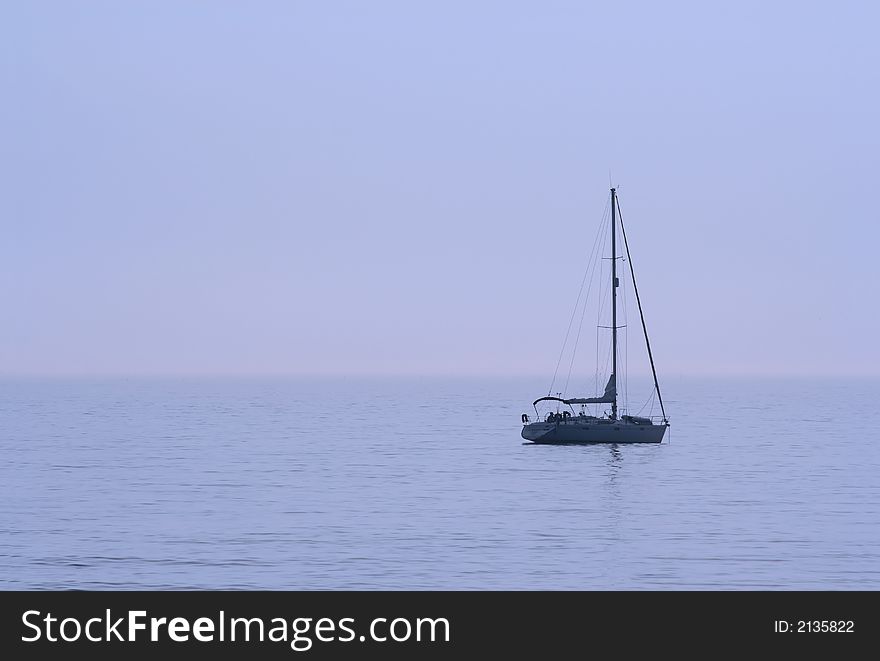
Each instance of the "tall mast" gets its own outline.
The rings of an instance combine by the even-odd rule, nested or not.
[[[617,371],[617,319],[616,292],[618,281],[616,274],[616,208],[617,204],[616,199],[616,189],[611,187],[611,246],[612,254],[611,258],[612,264],[612,375],[614,378],[614,397],[612,405],[612,419],[617,419],[617,381],[616,377]]]

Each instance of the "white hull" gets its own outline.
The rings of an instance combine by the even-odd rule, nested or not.
[[[522,431],[522,437],[537,444],[617,443],[661,443],[667,427],[665,424],[637,424],[621,420],[612,421],[605,419],[582,421],[573,418],[565,421],[547,422],[536,422],[524,425]]]

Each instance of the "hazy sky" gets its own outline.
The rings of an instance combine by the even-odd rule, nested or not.
[[[4,2],[0,11],[2,118],[0,220],[0,374],[436,373],[551,375],[604,204],[611,170],[619,191],[660,374],[880,374],[880,206],[877,189],[880,172],[880,8],[871,2],[445,2]],[[592,372],[594,350],[584,354],[583,371]]]

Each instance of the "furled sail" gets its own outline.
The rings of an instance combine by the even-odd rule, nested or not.
[[[616,392],[616,379],[613,373],[609,378],[603,395],[599,397],[570,399],[566,400],[566,404],[588,404],[611,403],[615,402]]]

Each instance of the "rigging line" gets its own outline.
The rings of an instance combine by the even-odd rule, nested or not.
[[[605,287],[599,290],[597,310],[596,331],[597,344],[596,365],[596,383],[594,392],[598,392],[600,387],[599,380],[599,350],[601,327],[601,323],[603,308],[607,300]],[[604,264],[604,258],[600,267],[599,280],[602,281],[605,277],[603,272]],[[601,251],[604,252],[607,241],[607,231],[603,239]]]
[[[567,392],[574,363],[579,345],[579,339],[581,335],[582,329],[587,307],[587,305],[594,280],[595,269],[594,267],[591,277],[584,303],[575,340],[573,347],[572,354],[566,379],[565,386],[563,391]]]
[[[604,247],[604,241],[600,246],[598,242],[598,237],[604,235],[607,217],[607,204],[606,209],[603,215],[603,219],[597,235],[597,240],[594,244],[594,253],[591,257],[592,263],[592,267],[589,271],[589,282],[586,293],[583,300],[582,315],[579,323],[577,335],[573,347],[569,367],[563,391],[567,393],[573,365],[579,344],[579,340],[584,316],[586,311],[595,276],[596,265],[602,262],[599,258]]]
[[[621,370],[619,385],[619,391],[623,392],[624,410],[628,405],[628,329],[626,313],[627,308],[626,289],[626,282],[625,273],[621,273],[620,280],[620,302],[618,309],[623,321],[622,328],[624,335],[624,341],[620,355],[623,363],[623,369]],[[621,262],[626,261],[621,256]]]
[[[596,248],[604,226],[606,216],[608,212],[609,203],[607,200],[602,219],[593,244],[579,290],[575,305],[573,309],[560,353],[548,393],[549,396],[552,392],[561,362],[568,340],[572,326],[581,298],[585,282],[590,271],[590,266],[593,261]]]
[[[608,349],[603,369],[603,381],[606,374],[608,375],[608,378],[610,378],[610,372],[609,365],[611,362],[611,355],[613,351],[613,347],[610,343]],[[616,389],[616,382],[615,387]]]
[[[597,327],[596,338],[596,348],[594,364],[595,365],[594,376],[594,392],[598,392],[598,371],[599,349],[599,338],[598,329]]]
[[[656,393],[653,389],[650,394],[644,403],[640,408],[637,415],[641,415],[641,414],[648,405],[650,403],[651,403],[656,396]]]
[[[601,373],[603,377],[602,384],[606,383],[608,378],[610,378],[609,362],[611,362],[612,346],[609,342],[606,355]],[[599,389],[597,386],[596,392],[599,393]],[[597,373],[599,369],[597,360]]]
[[[625,400],[627,408],[629,403],[629,376],[628,363],[629,359],[628,336],[629,332],[628,321],[628,290],[626,278],[624,273],[623,281],[624,301],[624,325],[625,323],[624,334],[625,362],[624,366],[625,386]]]
[[[597,314],[596,331],[597,345],[596,360],[595,364],[596,368],[595,378],[596,382],[594,392],[599,392],[599,354],[600,324],[603,306],[605,302],[605,296],[606,292],[604,288],[600,288],[597,298]],[[607,230],[604,224],[602,230],[602,243],[600,249],[600,255],[604,253],[607,242]],[[599,282],[603,280],[604,259],[600,259],[598,263],[599,273]]]
[[[602,331],[610,328],[598,324],[596,329],[597,335],[596,379],[596,387],[595,392],[599,394],[610,376],[609,366],[613,349],[613,344],[608,341],[604,362],[599,360],[599,337]],[[605,296],[605,303],[610,303],[610,297]],[[600,282],[604,276],[600,276]],[[600,305],[600,317],[602,310]]]
[[[629,262],[634,291],[637,301],[648,354],[650,361],[654,383],[664,422],[668,421],[666,416],[655,367],[651,348],[648,335],[635,277],[633,264],[629,248],[620,208],[618,200],[617,204],[618,218],[619,218],[627,256]]]
[[[596,339],[596,344],[595,365],[594,392],[598,392],[598,375],[599,353],[599,330],[597,326]]]
[[[622,281],[623,316],[624,324],[624,368],[623,372],[624,380],[624,408],[628,410],[628,327],[627,312],[626,279],[624,274]]]
[[[612,346],[609,344],[604,364],[603,371],[603,377],[606,373],[610,379],[610,375],[611,376],[609,368],[609,363],[611,362]],[[616,382],[615,385],[616,388]]]
[[[596,266],[601,260],[597,260],[593,262],[593,267],[586,295],[584,299],[582,312],[575,341],[573,347],[570,363],[563,392],[567,392],[574,363],[578,347],[588,302],[590,294],[593,286]],[[605,227],[603,222],[602,228]]]
[[[594,365],[595,367],[594,388],[593,392],[598,392],[599,372],[600,339],[600,328],[599,323],[601,314],[602,300],[602,292],[600,291],[597,297],[597,312],[596,335],[596,352]],[[602,280],[602,270],[600,266],[599,280]]]

